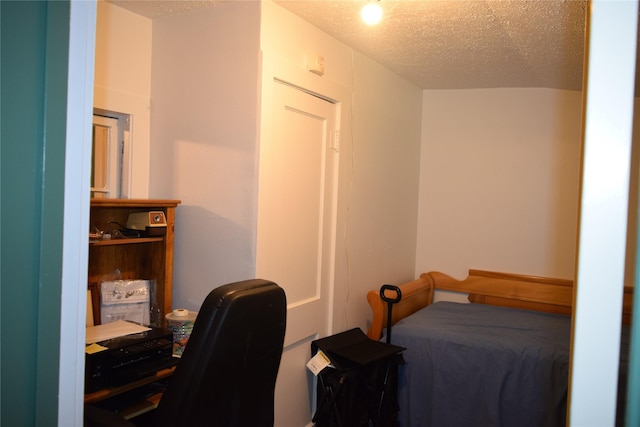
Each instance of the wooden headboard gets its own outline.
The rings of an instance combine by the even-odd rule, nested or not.
[[[495,272],[471,269],[466,279],[460,281],[442,273],[436,272],[424,273],[434,278],[437,289],[468,293],[470,302],[504,306],[565,314],[571,314],[573,298],[573,280],[526,275]]]
[[[467,279],[458,280],[439,272],[422,273],[418,279],[399,285],[402,295],[401,301],[393,305],[391,325],[393,325],[403,318],[432,303],[434,290],[454,291],[468,294],[469,301],[473,303],[488,304],[555,313],[571,315],[573,302],[573,280],[470,269]],[[372,339],[379,340],[387,323],[387,304],[381,298],[378,290],[370,290],[366,296],[372,310],[373,318],[367,335]],[[623,322],[629,323],[631,318],[632,299],[633,288],[625,286],[623,312]],[[393,298],[393,292],[388,290],[388,297]]]

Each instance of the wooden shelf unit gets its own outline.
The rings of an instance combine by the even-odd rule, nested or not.
[[[164,317],[172,308],[172,291],[174,244],[175,210],[180,200],[140,199],[115,199],[93,198],[90,204],[90,231],[99,230],[108,234],[113,230],[119,230],[126,225],[129,214],[136,212],[155,211],[164,211],[167,223],[165,235],[160,236],[133,238],[114,238],[106,240],[89,240],[88,288],[92,291],[94,322],[100,324],[99,285],[102,281],[114,279],[114,275],[119,271],[119,278],[127,280],[139,279],[154,280],[156,284],[156,305],[159,309],[159,319],[164,326]]]

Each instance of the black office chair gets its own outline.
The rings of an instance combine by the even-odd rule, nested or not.
[[[286,297],[282,288],[270,281],[255,279],[225,285],[212,290],[203,303],[183,355],[153,415],[152,425],[160,427],[199,426],[272,427],[274,422],[274,388],[282,353],[286,322]],[[112,425],[108,415],[95,414],[95,408],[85,408],[85,422],[89,418],[99,423],[84,423],[94,425]]]

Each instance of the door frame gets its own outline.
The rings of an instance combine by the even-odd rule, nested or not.
[[[59,382],[57,426],[81,426],[83,422],[84,380],[85,359],[84,354],[86,327],[86,294],[88,255],[87,234],[89,227],[89,210],[90,194],[89,187],[91,168],[91,139],[93,108],[93,96],[97,3],[80,0],[71,0],[70,15],[69,58],[67,104],[67,125],[66,132],[64,194],[64,232],[62,254],[62,270],[61,291]]]
[[[621,321],[627,229],[629,178],[632,139],[636,40],[638,12],[637,2],[610,2],[602,0],[590,2],[587,20],[587,34],[583,118],[583,147],[578,248],[576,268],[576,286],[574,290],[574,308],[568,406],[568,426],[597,425],[612,425],[615,421]]]

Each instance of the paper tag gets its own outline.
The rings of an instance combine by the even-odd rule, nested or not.
[[[309,370],[316,376],[327,366],[332,366],[329,358],[320,350],[316,354],[306,365]]]
[[[85,348],[85,353],[89,354],[93,354],[106,350],[108,350],[108,348],[95,343],[92,344],[88,345]]]

